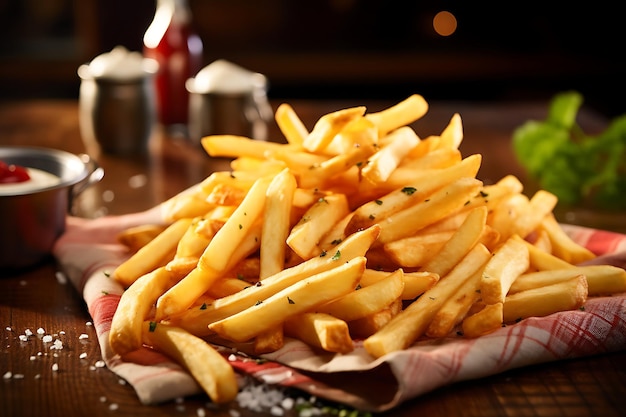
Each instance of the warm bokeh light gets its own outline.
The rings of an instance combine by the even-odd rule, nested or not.
[[[442,36],[449,36],[453,34],[456,30],[457,26],[457,21],[455,16],[451,13],[447,11],[440,11],[434,16],[433,21],[433,27],[436,33]]]

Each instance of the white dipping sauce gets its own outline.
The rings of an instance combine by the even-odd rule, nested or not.
[[[39,190],[60,184],[61,180],[60,177],[39,169],[27,167],[26,169],[30,178],[29,180],[15,183],[0,183],[0,196],[12,195],[17,193],[21,193]]]

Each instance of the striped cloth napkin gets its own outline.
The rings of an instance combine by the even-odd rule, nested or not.
[[[442,340],[423,340],[408,349],[374,360],[364,350],[360,341],[355,341],[355,350],[349,354],[321,353],[296,340],[287,339],[283,349],[263,356],[269,361],[257,361],[231,348],[218,346],[241,376],[247,375],[267,383],[297,388],[313,395],[367,411],[387,411],[405,401],[446,385],[496,374],[510,369],[569,358],[581,357],[626,349],[626,293],[610,297],[589,298],[583,311],[567,311],[540,318],[530,318],[474,340],[455,335]],[[124,362],[111,351],[108,341],[111,322],[123,290],[110,276],[110,272],[126,258],[125,248],[116,242],[116,235],[123,229],[136,225],[162,222],[163,216],[160,206],[148,211],[120,216],[104,217],[92,220],[73,217],[68,218],[66,233],[55,243],[54,254],[61,268],[83,296],[94,322],[104,360],[108,368],[133,386],[140,401],[146,404],[155,404],[198,393],[202,390],[186,371],[163,355],[145,348]],[[599,255],[593,262],[626,267],[626,235],[568,225],[562,225],[572,238]]]

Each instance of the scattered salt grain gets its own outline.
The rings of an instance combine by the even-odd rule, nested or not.
[[[66,284],[68,280],[66,275],[62,272],[61,271],[57,271],[55,274],[55,276],[57,280],[58,283],[64,285]]]
[[[57,339],[56,339],[52,345],[51,344],[50,349],[55,349],[59,350],[63,349],[63,344],[61,340]]]
[[[8,326],[4,329],[7,331],[11,332],[14,330],[9,326]]]
[[[43,335],[45,334],[45,330],[44,329],[40,327],[41,328],[38,328],[36,332],[37,332],[38,335]]]
[[[95,365],[96,368],[101,368],[105,367],[105,362],[102,360],[98,360],[100,361],[96,361],[94,365]]]
[[[28,336],[26,335],[20,335],[18,336],[20,341],[24,342],[28,341]]]
[[[40,379],[41,377],[41,375],[40,374],[36,374],[34,377],[34,379]]]
[[[278,406],[272,406],[270,410],[271,415],[276,416],[280,416],[284,415],[285,410]]]
[[[44,343],[48,343],[52,342],[53,339],[51,335],[45,335],[42,340]]]
[[[33,335],[33,333],[30,329],[26,329],[24,333],[27,337],[29,337]]]
[[[84,352],[80,354],[79,357],[81,359],[83,359],[87,358],[87,354],[88,353]]]
[[[206,411],[202,408],[198,408],[196,411],[196,416],[199,417],[206,417]]]
[[[59,365],[56,363],[55,362],[52,366],[52,372],[53,370],[55,372],[59,370]]]
[[[31,355],[29,359],[32,361],[36,360],[37,358],[36,356],[32,355]]]
[[[3,375],[3,379],[7,380],[12,378],[12,372],[8,371]]]
[[[82,333],[79,337],[79,341],[80,340],[88,339],[89,337],[88,335],[83,333],[83,335]]]
[[[18,373],[19,374],[14,374],[13,377],[15,379],[22,379],[24,378],[24,374]]]
[[[114,411],[118,409],[119,407],[120,406],[116,403],[111,403],[109,406],[109,410]]]
[[[236,355],[232,354],[231,353],[228,357],[228,361],[233,362],[235,362],[237,359]]]
[[[126,383],[126,380],[122,379],[118,379],[118,384],[121,385],[126,385],[127,381]]]
[[[87,326],[93,326],[93,323],[89,321],[84,324]]]
[[[229,410],[229,415],[232,417],[240,417],[240,413],[236,410]]]
[[[101,403],[102,402],[103,403],[107,401],[107,398],[105,396],[101,396],[99,399]]]

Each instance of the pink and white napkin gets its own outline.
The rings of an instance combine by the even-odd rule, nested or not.
[[[590,298],[582,311],[567,311],[540,318],[531,318],[476,339],[453,336],[439,340],[422,340],[410,348],[375,360],[366,353],[358,340],[355,349],[351,354],[332,354],[316,351],[296,340],[287,340],[284,347],[278,351],[262,356],[269,361],[252,360],[243,355],[234,355],[231,348],[222,349],[238,372],[266,382],[300,389],[316,396],[348,405],[366,411],[387,411],[405,401],[446,385],[460,381],[480,378],[528,365],[618,351],[626,349],[626,293],[609,297]],[[109,275],[126,257],[125,248],[116,241],[116,234],[130,226],[163,221],[159,206],[149,211],[120,216],[111,216],[90,220],[72,217],[68,218],[67,230],[55,245],[54,254],[60,266],[83,296],[95,325],[103,357],[109,369],[132,384],[142,404],[155,404],[200,392],[200,388],[186,371],[166,357],[146,348],[135,354],[131,361],[123,361],[111,351],[108,340],[111,322],[123,290]],[[594,262],[626,267],[626,235],[568,225],[563,225],[567,232],[578,242],[587,247],[599,256]]]

